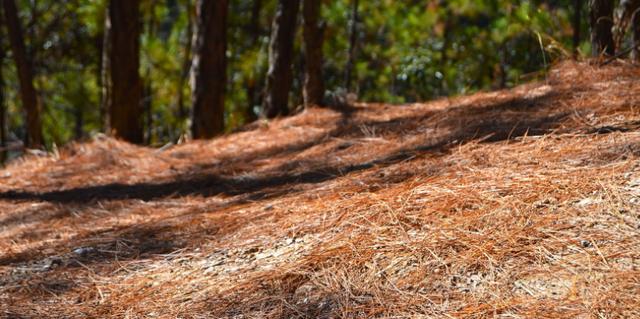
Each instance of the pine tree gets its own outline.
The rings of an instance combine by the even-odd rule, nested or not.
[[[323,66],[323,54],[322,50],[324,39],[324,26],[319,23],[321,4],[321,0],[304,0],[303,7],[304,29],[305,73],[305,79],[303,93],[305,106],[314,105],[323,105],[324,87],[322,68]]]
[[[26,142],[26,146],[30,148],[40,148],[43,144],[41,113],[41,108],[38,99],[38,95],[33,82],[34,77],[31,60],[27,53],[23,35],[22,28],[18,15],[18,11],[14,0],[2,0],[6,25],[13,54],[17,69],[20,86],[20,94],[23,106],[26,113],[27,135]]]
[[[612,31],[613,25],[613,19],[614,1],[610,0],[591,0],[590,5],[591,12],[590,13],[591,36],[592,50],[592,55],[597,56],[602,54],[609,55],[615,55],[615,48]]]
[[[272,31],[269,52],[269,70],[268,70],[265,88],[265,98],[263,102],[263,113],[268,118],[272,118],[289,113],[288,103],[288,99],[292,84],[293,79],[292,68],[294,39],[296,27],[297,17],[300,5],[300,0],[279,0],[277,6],[276,12],[272,26]]]
[[[192,124],[192,132],[193,138],[210,138],[224,131],[224,104],[226,80],[226,68],[227,22],[228,0],[198,0],[196,4],[196,28],[193,46],[194,51],[191,76],[193,109]]]
[[[102,64],[108,67],[104,70],[109,72],[103,81],[106,88],[105,95],[107,110],[107,129],[116,137],[134,143],[143,143],[142,108],[142,85],[139,73],[140,43],[139,39],[141,26],[140,21],[139,0],[111,0],[108,7],[105,23],[105,37],[107,37],[106,53]]]

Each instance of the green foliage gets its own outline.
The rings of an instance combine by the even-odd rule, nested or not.
[[[493,0],[412,1],[372,0],[360,1],[355,71],[355,88],[361,100],[399,103],[417,101],[487,89],[511,86],[521,82],[523,75],[542,70],[552,61],[568,55],[572,33],[571,22],[573,1],[515,1]],[[44,108],[45,137],[48,143],[62,144],[83,134],[88,135],[101,130],[100,93],[100,49],[106,0],[38,1],[22,0],[18,2],[28,47],[34,61],[36,81]],[[189,15],[194,13],[188,0],[142,0],[144,30],[141,40],[141,75],[150,86],[152,125],[148,139],[154,145],[178,139],[188,129],[188,119],[179,117],[178,92],[182,92],[186,110],[190,106],[188,81],[184,79],[187,54]],[[231,131],[256,115],[267,68],[269,33],[276,0],[263,0],[256,21],[253,14],[254,0],[230,0],[228,59],[227,127]],[[351,0],[324,1],[322,17],[327,24],[324,68],[327,89],[334,91],[344,86],[344,75],[348,52]],[[6,80],[11,133],[20,138],[25,136],[14,68],[8,57],[3,68]],[[291,100],[298,104],[301,95],[303,59],[301,54],[297,54],[294,89]],[[586,40],[580,51],[589,52]],[[302,33],[298,32],[298,44]]]

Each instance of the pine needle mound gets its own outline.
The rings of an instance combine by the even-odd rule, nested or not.
[[[345,112],[315,108],[286,119],[256,123],[239,132],[210,141],[189,142],[157,149],[137,147],[102,136],[84,144],[74,144],[46,157],[26,156],[0,171],[0,317],[15,318],[363,318],[367,317],[544,318],[640,317],[640,68],[621,63],[601,68],[566,61],[553,68],[545,81],[523,85],[513,89],[409,105],[358,104]]]

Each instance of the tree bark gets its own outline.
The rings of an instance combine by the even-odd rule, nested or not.
[[[352,0],[353,2],[351,18],[350,31],[350,35],[348,57],[345,73],[345,88],[347,92],[351,92],[352,75],[353,69],[355,62],[355,53],[357,41],[357,32],[358,14],[359,0]]]
[[[149,70],[147,70],[143,86],[143,102],[144,124],[146,131],[144,134],[144,143],[147,145],[151,145],[153,138],[153,85]]]
[[[590,15],[591,34],[592,52],[592,56],[599,56],[602,54],[612,56],[615,54],[615,47],[612,33],[613,19],[614,1],[610,0],[591,0],[590,5],[591,10]]]
[[[43,143],[41,115],[41,108],[38,100],[38,96],[33,82],[34,78],[32,67],[32,63],[27,53],[21,25],[18,17],[17,8],[14,0],[2,0],[3,4],[4,14],[10,42],[18,74],[20,85],[20,93],[23,107],[26,112],[27,135],[25,143],[26,147],[33,148],[37,148],[42,147]]]
[[[211,138],[224,131],[224,106],[226,79],[226,43],[228,0],[197,0],[196,5],[196,28],[193,46],[194,53],[192,63],[191,79],[193,111],[192,116],[192,135],[194,139]]]
[[[306,66],[303,93],[305,108],[312,105],[323,106],[324,91],[323,70],[323,59],[324,25],[320,23],[320,18],[321,0],[304,0],[303,7],[304,29],[305,68]]]
[[[74,126],[74,136],[76,140],[81,140],[84,136],[84,132],[83,128],[84,124],[84,114],[82,106],[76,106],[74,110],[75,125]]]
[[[4,91],[4,80],[2,72],[2,66],[4,62],[4,54],[3,49],[0,44],[0,149],[0,165],[4,164],[7,159],[7,153],[6,149],[7,143],[6,134],[7,130],[6,123],[6,109]]]
[[[96,81],[98,88],[98,94],[99,122],[99,130],[104,132],[105,128],[105,120],[104,87],[103,79],[104,77],[103,65],[104,53],[104,42],[105,36],[104,27],[105,25],[104,20],[98,20],[98,24],[102,25],[102,29],[96,34],[95,46],[99,55],[97,62],[96,69]]]
[[[3,71],[4,60],[6,55],[3,41],[0,41],[0,149],[0,165],[4,164],[7,158],[6,145],[6,134],[7,130],[6,125],[6,114],[5,97],[4,92],[5,88],[4,79],[2,71]],[[2,27],[4,23],[2,15],[2,10],[0,7],[0,40],[5,35],[2,31]]]
[[[582,14],[582,10],[583,0],[574,0],[574,5],[573,28],[573,50],[574,58],[576,58],[578,54],[578,51],[581,39],[581,29],[582,19],[581,21]]]
[[[104,23],[102,34],[102,43],[100,46],[100,52],[101,56],[100,61],[100,72],[99,74],[101,87],[100,92],[100,109],[101,131],[108,131],[110,120],[109,109],[111,102],[110,103],[111,95],[111,78],[110,73],[111,65],[110,53],[111,39],[110,41],[111,33],[111,22],[109,18],[109,7],[107,6],[103,23]]]
[[[280,115],[289,115],[288,101],[293,79],[292,67],[293,57],[293,46],[298,12],[300,4],[300,0],[279,0],[277,6],[276,12],[272,26],[272,31],[269,52],[269,67],[265,87],[265,97],[263,103],[263,114],[268,118],[274,118]]]
[[[141,101],[142,91],[142,85],[139,73],[140,21],[139,0],[111,0],[109,4],[105,34],[108,38],[107,61],[102,62],[108,64],[109,75],[108,82],[104,82],[107,89],[108,128],[111,134],[126,141],[139,144],[143,142],[142,109]]]
[[[636,7],[632,16],[631,24],[632,36],[633,50],[632,48],[631,56],[632,60],[636,62],[640,62],[640,1],[636,1]]]
[[[631,32],[632,40],[631,59],[636,62],[640,62],[640,0],[622,0],[620,4],[622,11],[622,21],[621,25],[624,29],[628,26]],[[627,30],[620,30],[623,34]]]
[[[247,77],[245,81],[245,85],[247,97],[247,104],[244,113],[244,120],[246,124],[257,120],[257,116],[253,106],[261,104],[260,103],[259,85],[264,81],[260,80],[263,76],[262,72],[257,69],[254,73]],[[263,2],[262,0],[254,0],[253,3],[250,23],[248,29],[252,36],[250,44],[253,47],[257,45],[261,35],[260,14],[262,10]]]
[[[143,102],[144,124],[146,131],[144,135],[145,144],[150,145],[153,140],[153,81],[151,75],[151,61],[147,65],[143,82]],[[156,38],[157,28],[158,28],[155,13],[155,8],[157,4],[157,0],[152,0],[148,3],[149,17],[146,33],[149,38]],[[150,56],[146,57],[150,60]]]
[[[188,113],[184,104],[185,97],[184,96],[184,88],[190,73],[192,57],[191,55],[192,47],[193,28],[192,9],[191,0],[187,0],[186,3],[187,25],[187,34],[186,36],[187,40],[183,57],[182,66],[182,73],[179,79],[177,94],[177,115],[180,125],[181,130],[183,128],[182,124],[187,119]]]

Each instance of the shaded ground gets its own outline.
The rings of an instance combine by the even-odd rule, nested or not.
[[[625,64],[603,68],[565,63],[550,72],[548,80],[508,90],[402,106],[360,104],[347,112],[313,109],[291,118],[254,124],[246,130],[207,142],[191,142],[156,150],[138,147],[100,137],[90,143],[72,145],[52,156],[20,160],[0,172],[0,318],[74,317],[245,318],[390,317],[639,317],[640,273],[640,119],[640,69]]]

